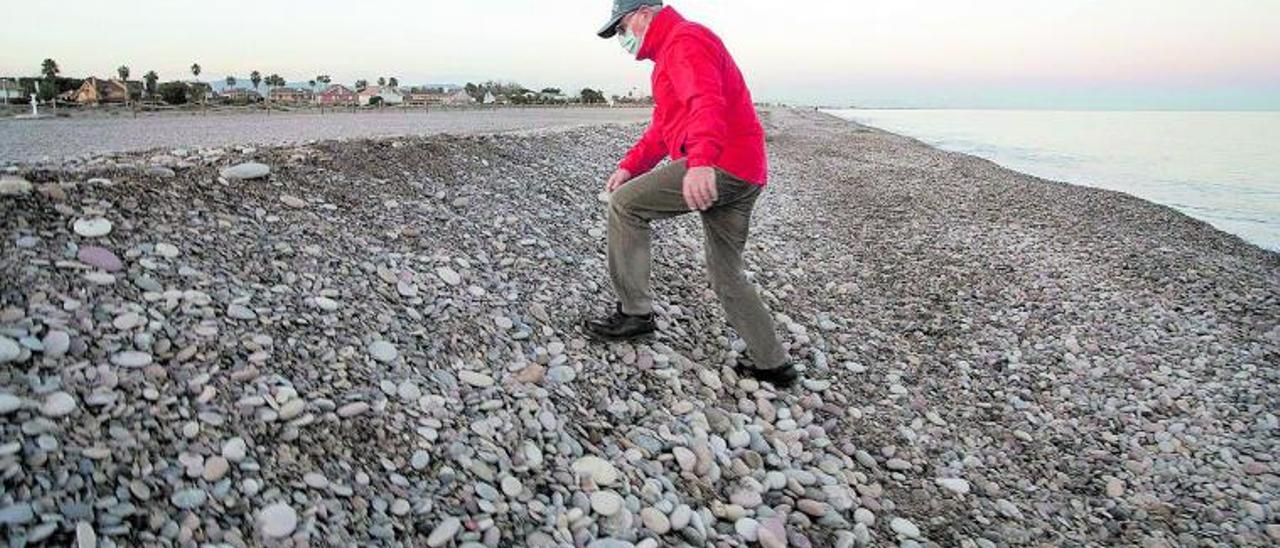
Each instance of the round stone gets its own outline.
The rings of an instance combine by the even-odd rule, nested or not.
[[[223,444],[221,453],[223,457],[232,462],[241,462],[247,455],[247,445],[244,439],[235,436]]]
[[[0,394],[0,415],[7,415],[23,407],[23,400],[11,394]]]
[[[69,415],[75,411],[77,407],[77,402],[74,396],[64,391],[60,391],[49,395],[45,400],[41,408],[41,412],[46,416],[54,418],[59,418]]]
[[[518,498],[523,492],[524,487],[520,480],[512,476],[507,476],[501,479],[501,489],[505,495],[511,498]]]
[[[446,284],[453,286],[459,285],[461,282],[461,276],[455,271],[453,269],[446,266],[437,268],[437,274]]]
[[[398,356],[398,351],[396,347],[389,342],[380,340],[369,345],[368,352],[373,359],[379,362],[386,363],[394,361]]]
[[[145,367],[153,363],[153,359],[151,355],[145,352],[129,351],[114,354],[111,358],[111,363],[119,367],[130,368],[138,368]]]
[[[281,202],[292,208],[299,209],[306,208],[308,204],[305,200],[291,195],[282,195],[280,198]]]
[[[283,503],[275,503],[263,509],[258,516],[259,527],[263,535],[268,538],[282,538],[291,535],[297,527],[298,521],[298,516],[296,512],[290,505]]]
[[[326,312],[332,312],[338,310],[340,307],[340,303],[332,299],[320,296],[313,299],[317,307]]]
[[[112,231],[113,225],[109,220],[102,218],[93,218],[91,219],[78,219],[73,224],[73,229],[75,233],[83,237],[90,238],[102,237],[107,235]]]
[[[423,450],[416,450],[411,459],[411,466],[416,470],[424,470],[430,463],[430,454]]]
[[[735,531],[742,539],[748,542],[753,542],[757,541],[760,524],[757,520],[748,517],[744,517],[737,520],[734,525]]]
[[[7,337],[0,336],[0,363],[6,363],[17,360],[21,356],[22,352],[20,347],[17,342]]]
[[[84,246],[79,249],[77,253],[77,259],[84,263],[101,269],[108,272],[115,272],[123,269],[123,263],[114,253],[105,248],[97,246]]]
[[[161,257],[171,259],[179,256],[180,252],[176,246],[166,243],[157,243],[154,247],[154,253]]]
[[[663,535],[667,533],[671,530],[671,523],[667,515],[657,508],[651,507],[647,507],[640,510],[640,517],[646,528],[658,535]]]
[[[348,418],[357,416],[369,411],[370,405],[365,402],[354,402],[344,405],[336,410],[337,415],[342,418]]]
[[[186,489],[175,492],[170,498],[170,502],[179,509],[188,510],[203,506],[207,500],[207,493],[199,489]]]
[[[45,336],[42,342],[44,349],[44,354],[49,357],[56,358],[60,357],[66,354],[70,347],[70,337],[66,332],[57,330],[51,330]]]
[[[591,507],[597,513],[603,516],[612,516],[616,514],[621,510],[623,502],[622,497],[612,490],[603,490],[592,493],[591,498]]]
[[[243,163],[221,170],[220,175],[224,178],[233,181],[240,181],[257,179],[267,177],[270,173],[270,167],[260,163],[248,162],[250,163]]]
[[[405,380],[397,388],[397,394],[403,401],[410,402],[415,402],[423,395],[421,390],[414,382]]]
[[[76,544],[77,548],[96,548],[98,542],[96,533],[91,524],[85,521],[79,521],[76,526]]]
[[[890,525],[891,529],[900,535],[907,538],[914,539],[919,537],[921,532],[917,526],[912,522],[904,518],[896,517],[891,520]]]
[[[464,383],[473,386],[483,388],[493,386],[495,382],[493,378],[484,374],[467,370],[465,370],[458,373],[458,379]]]
[[[589,476],[598,486],[610,486],[619,480],[619,474],[616,468],[607,461],[595,456],[586,456],[575,461],[571,467],[574,473],[581,476]]]
[[[781,519],[775,517],[761,520],[760,521],[756,531],[757,539],[762,547],[771,548],[783,548],[787,546],[788,542],[784,525]]]
[[[215,456],[206,460],[204,464],[203,478],[209,482],[216,482],[222,479],[228,473],[230,466],[227,458],[220,456]]]
[[[970,486],[969,482],[963,479],[953,478],[941,478],[936,480],[937,484],[947,490],[962,496],[968,494],[970,491]]]
[[[427,539],[427,545],[433,548],[437,548],[445,545],[451,541],[461,528],[461,522],[458,518],[450,517],[444,520],[432,530]]]
[[[311,472],[304,475],[303,479],[304,483],[310,487],[317,489],[326,489],[329,485],[329,481],[324,475],[316,472]]]

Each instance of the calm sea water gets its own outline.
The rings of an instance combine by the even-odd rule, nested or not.
[[[840,117],[916,138],[943,149],[976,155],[996,162],[1008,168],[1050,179],[1120,191],[1171,207],[1264,248],[1280,251],[1280,112],[1139,112],[946,110],[857,110],[830,111]]]

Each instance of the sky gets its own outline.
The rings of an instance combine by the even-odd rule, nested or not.
[[[737,60],[757,101],[830,106],[952,108],[1280,110],[1280,0],[806,0],[798,3],[757,0],[671,0],[670,5],[719,34]],[[607,17],[612,0],[384,0],[374,3],[327,0],[129,0],[125,2],[13,0],[5,6],[6,22],[0,32],[0,76],[35,75],[43,58],[55,58],[67,76],[112,75],[120,64],[131,66],[134,77],[155,69],[163,80],[191,77],[187,69],[194,61],[203,65],[202,79],[245,78],[254,70],[301,82],[328,73],[337,83],[395,75],[401,83],[459,83],[495,79],[516,81],[530,88],[603,89],[608,94],[647,93],[650,64],[629,59],[616,42],[593,35]]]

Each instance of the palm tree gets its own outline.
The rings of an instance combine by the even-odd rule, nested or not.
[[[229,75],[225,78],[225,82],[228,88],[234,88],[237,83],[237,78]]]
[[[368,87],[368,81],[364,79],[360,79],[355,82],[355,91],[361,91]]]
[[[117,68],[118,75],[121,81],[127,81],[130,75],[130,67],[123,65]]]
[[[146,94],[148,98],[152,97],[156,91],[156,84],[159,78],[157,73],[153,70],[147,72],[144,76]]]
[[[260,72],[255,70],[251,72],[250,79],[252,83],[254,91],[257,92],[259,84],[263,80]]]
[[[387,85],[393,88],[397,88],[398,86],[398,80],[396,77],[392,77],[388,79]]]
[[[55,99],[55,109],[56,107],[56,97],[58,93],[57,77],[61,72],[57,62],[50,58],[46,58],[42,63],[41,72],[46,81],[46,92],[41,94],[47,99]]]
[[[198,63],[194,63],[190,68],[190,70],[193,75],[198,85],[199,82],[198,78],[202,70],[201,66]],[[200,91],[202,108],[204,108],[205,104],[202,91]],[[199,89],[198,87],[195,89]]]
[[[385,77],[379,77],[378,82],[379,87],[383,87],[386,86],[387,81]]]

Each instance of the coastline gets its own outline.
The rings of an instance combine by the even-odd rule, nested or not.
[[[169,529],[207,540],[256,539],[258,510],[276,500],[305,500],[299,535],[323,534],[337,542],[426,544],[429,537],[531,545],[604,539],[651,545],[790,535],[792,543],[1085,544],[1192,544],[1203,539],[1248,546],[1272,543],[1280,475],[1276,382],[1280,377],[1280,257],[1173,210],[1122,193],[1044,180],[823,113],[774,108],[765,115],[773,171],[745,255],[794,357],[807,367],[805,388],[783,393],[737,378],[729,366],[738,355],[700,266],[701,227],[689,216],[658,228],[654,275],[663,332],[650,344],[589,345],[575,320],[609,305],[599,184],[641,128],[615,125],[504,135],[388,137],[248,149],[197,147],[181,158],[158,150],[105,156],[70,165],[24,164],[16,169],[38,187],[28,197],[0,197],[0,332],[17,342],[67,331],[72,343],[62,356],[23,346],[0,373],[5,392],[27,402],[7,415],[5,439],[34,439],[21,426],[43,423],[48,389],[72,394],[74,421],[58,423],[59,447],[39,450],[49,468],[79,478],[79,451],[146,487],[146,500],[126,488],[121,498],[154,524],[98,529],[120,543],[143,543]],[[189,463],[215,461],[233,437],[248,442],[248,463],[211,480]],[[110,248],[123,264],[109,284],[76,257],[76,246]],[[20,477],[36,514],[59,512],[41,501],[69,501],[80,494]],[[219,181],[218,169],[252,159],[273,167],[268,181]],[[72,235],[73,220],[100,215],[117,227],[104,239]],[[126,349],[155,361],[140,368],[111,366]],[[172,516],[181,510],[197,516],[192,530]],[[128,462],[168,463],[139,473]],[[112,424],[128,436],[100,436]],[[199,523],[219,522],[218,537]]]

